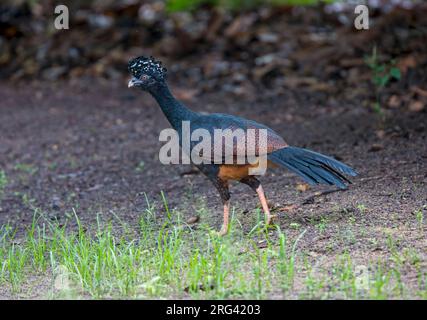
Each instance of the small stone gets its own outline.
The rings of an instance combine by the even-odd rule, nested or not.
[[[200,218],[200,216],[194,216],[192,217],[191,217],[185,222],[190,225],[199,222]]]
[[[371,152],[376,152],[381,150],[384,149],[384,146],[380,144],[372,144],[368,151]]]

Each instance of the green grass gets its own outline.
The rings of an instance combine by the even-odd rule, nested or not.
[[[414,212],[417,222],[419,228],[422,232],[424,225],[424,218],[423,209],[419,209]]]
[[[34,175],[38,170],[37,168],[30,164],[20,163],[19,163],[15,165],[15,170],[31,175]]]
[[[422,254],[413,248],[400,250],[398,240],[388,237],[386,241],[388,257],[366,261],[364,265],[359,265],[349,253],[338,254],[335,259],[326,264],[322,263],[322,257],[314,258],[310,255],[310,247],[302,246],[307,238],[307,230],[301,226],[296,229],[289,228],[286,232],[278,227],[265,228],[261,214],[254,216],[254,228],[248,233],[244,232],[237,218],[233,214],[230,233],[227,237],[219,237],[216,231],[202,219],[210,212],[205,206],[197,211],[202,220],[198,225],[187,225],[180,212],[169,207],[166,196],[162,193],[162,205],[156,206],[146,197],[147,209],[141,213],[138,226],[131,226],[116,216],[112,221],[102,221],[100,214],[95,226],[84,225],[74,210],[69,213],[70,220],[63,226],[46,218],[37,208],[31,226],[18,236],[14,229],[8,225],[0,226],[0,286],[12,296],[21,296],[31,289],[33,278],[43,278],[47,289],[40,295],[45,298],[145,298],[236,299],[244,298],[261,299],[273,297],[311,299],[315,298],[374,299],[386,299],[392,297],[404,297],[408,290],[403,275],[404,268],[412,267],[417,273],[416,297],[427,298],[427,274],[423,267]]]
[[[140,173],[144,171],[145,163],[144,161],[140,161],[136,167],[135,170],[136,172]]]
[[[8,182],[6,175],[6,173],[2,170],[0,170],[0,201],[4,193],[4,190]]]

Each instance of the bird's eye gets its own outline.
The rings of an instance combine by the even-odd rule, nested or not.
[[[148,80],[149,78],[149,76],[147,75],[143,75],[139,78],[142,80]]]

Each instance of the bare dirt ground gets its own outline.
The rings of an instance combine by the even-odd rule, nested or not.
[[[126,89],[124,85],[112,88],[95,84],[85,89],[70,86],[65,83],[53,87],[49,85],[27,85],[16,87],[3,83],[0,87],[1,104],[0,113],[0,165],[5,171],[9,181],[0,204],[0,224],[10,223],[22,230],[31,223],[35,208],[41,208],[52,219],[66,222],[73,208],[85,224],[93,223],[98,213],[107,219],[114,214],[128,222],[136,221],[146,206],[144,194],[154,201],[160,201],[160,191],[165,192],[171,208],[179,208],[187,218],[193,217],[200,199],[204,199],[211,213],[209,224],[221,226],[221,204],[214,188],[202,175],[194,172],[190,166],[164,166],[157,159],[161,144],[158,140],[159,131],[168,125],[160,110],[148,94]],[[262,180],[270,202],[275,207],[280,227],[291,231],[296,225],[309,230],[300,245],[316,255],[332,256],[338,252],[346,251],[363,257],[380,254],[384,247],[385,235],[391,234],[398,242],[398,246],[419,248],[425,255],[425,224],[420,227],[415,212],[420,210],[425,217],[427,206],[427,113],[387,112],[387,119],[382,122],[379,116],[356,104],[332,108],[326,99],[322,102],[313,93],[290,91],[280,96],[256,99],[256,104],[224,95],[210,94],[186,103],[195,110],[209,112],[229,112],[265,123],[284,136],[289,144],[309,148],[335,157],[354,167],[360,174],[347,191],[319,194],[317,192],[331,190],[325,187],[314,187],[304,191],[297,190],[301,180],[285,170],[275,169]],[[257,197],[244,186],[232,186],[232,202],[245,229],[250,230],[253,226],[247,220],[257,205]],[[331,247],[328,243],[346,230],[350,222],[355,226],[352,237],[343,236]],[[325,230],[319,231],[319,224],[325,224]]]

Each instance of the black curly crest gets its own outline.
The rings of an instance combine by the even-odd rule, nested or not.
[[[142,74],[146,74],[151,76],[159,80],[163,80],[166,79],[167,73],[167,69],[163,67],[161,62],[156,60],[152,57],[146,58],[148,57],[140,56],[129,61],[128,65],[128,69],[131,74],[136,78],[140,78]]]

